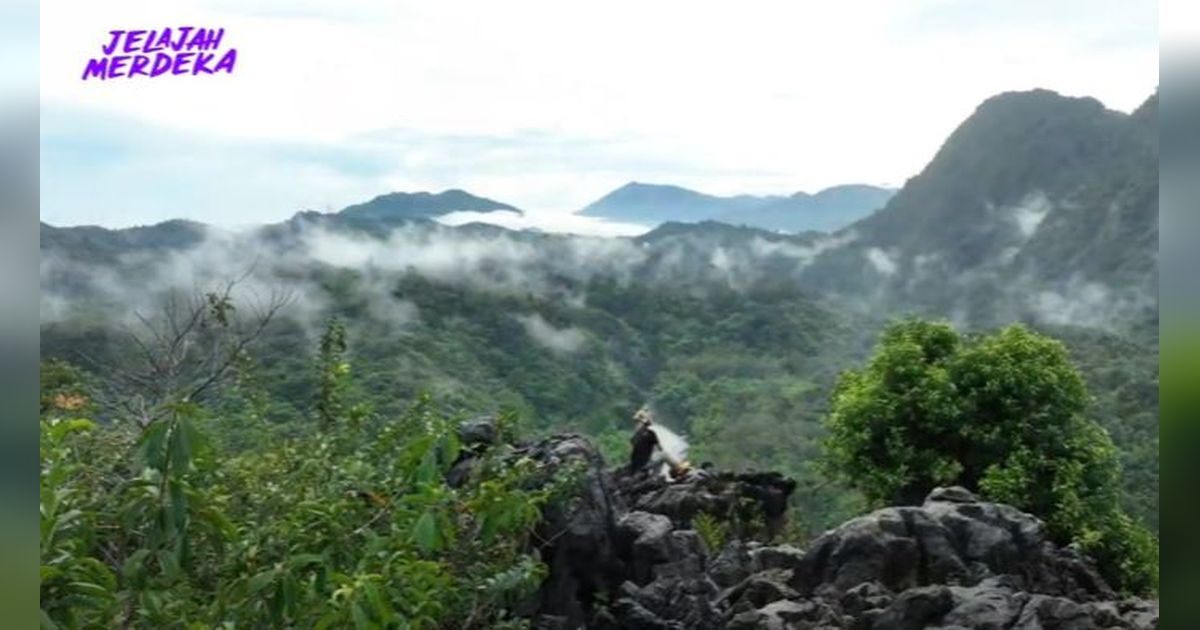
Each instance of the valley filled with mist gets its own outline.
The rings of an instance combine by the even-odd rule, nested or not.
[[[660,423],[688,439],[692,463],[710,462],[722,470],[776,470],[798,481],[789,503],[791,535],[798,545],[872,506],[867,498],[827,473],[821,451],[837,375],[865,363],[887,324],[910,317],[947,322],[968,339],[1016,322],[1062,342],[1091,393],[1085,414],[1109,432],[1122,465],[1120,503],[1137,523],[1158,531],[1157,95],[1132,114],[1111,111],[1097,101],[1040,90],[1002,94],[987,100],[948,137],[932,161],[897,190],[857,185],[811,195],[715,197],[667,185],[629,184],[582,211],[586,217],[645,225],[639,236],[603,237],[507,228],[485,222],[490,213],[520,214],[519,204],[454,190],[437,193],[391,193],[338,212],[303,211],[277,223],[233,229],[180,220],[127,229],[41,225],[42,355],[78,368],[95,393],[95,416],[101,424],[128,421],[129,408],[106,403],[133,391],[120,366],[136,363],[173,300],[229,289],[220,302],[236,318],[278,309],[219,387],[206,388],[193,402],[204,405],[208,431],[233,453],[249,450],[266,436],[299,437],[315,432],[322,415],[315,402],[324,378],[319,366],[332,319],[345,329],[346,393],[361,418],[399,418],[426,395],[449,417],[460,419],[496,414],[511,418],[529,436],[575,431],[589,437],[612,462],[626,460],[634,411],[649,404]],[[447,224],[451,213],[470,213],[474,222]]]
[[[181,221],[123,230],[42,226],[43,350],[45,356],[101,365],[126,353],[127,330],[155,311],[166,293],[208,287],[236,277],[235,305],[284,291],[291,300],[255,355],[272,401],[270,419],[282,426],[302,425],[309,414],[310,356],[327,317],[345,320],[362,396],[384,415],[424,390],[464,414],[514,409],[540,429],[574,429],[620,444],[633,409],[650,402],[668,423],[692,438],[697,455],[727,465],[784,467],[808,480],[832,379],[867,354],[884,322],[911,314],[949,321],[962,330],[985,330],[1018,320],[1065,339],[1090,379],[1097,415],[1127,450],[1131,499],[1149,520],[1156,514],[1157,130],[1153,100],[1131,116],[1107,110],[1094,101],[1035,92],[1002,95],[988,101],[947,140],[941,152],[879,211],[832,232],[785,233],[713,221],[722,212],[700,207],[693,222],[683,222],[688,208],[657,196],[671,220],[637,237],[594,237],[510,230],[480,222],[448,227],[435,218],[456,211],[514,211],[514,206],[458,191],[436,194],[393,194],[335,213],[303,212],[282,223],[234,231]],[[817,529],[844,515],[828,504],[838,491],[816,490],[798,497]]]

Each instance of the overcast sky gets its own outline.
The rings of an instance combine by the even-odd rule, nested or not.
[[[982,100],[998,92],[1044,87],[1066,94],[1094,96],[1111,108],[1130,111],[1153,93],[1159,80],[1156,2],[1136,0],[904,0],[803,2],[544,1],[192,0],[43,1],[41,15],[42,219],[53,224],[135,225],[182,217],[223,225],[279,221],[302,209],[333,210],[387,192],[460,188],[529,210],[536,225],[552,229],[604,230],[569,214],[627,181],[672,183],[716,194],[786,194],[854,182],[899,186],[923,167],[947,136]],[[239,50],[234,74],[80,81],[82,69],[114,30],[185,25],[225,27],[225,45]]]

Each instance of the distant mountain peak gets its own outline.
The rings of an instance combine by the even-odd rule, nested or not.
[[[977,112],[1003,107],[1035,107],[1060,106],[1085,107],[1091,109],[1104,109],[1104,105],[1098,100],[1089,96],[1079,97],[1067,96],[1053,90],[1042,88],[1001,92],[984,100],[977,108]]]
[[[345,218],[385,220],[428,219],[458,211],[488,212],[493,211],[507,211],[522,214],[520,210],[508,204],[471,194],[461,189],[449,189],[439,193],[421,192],[394,192],[380,195],[366,202],[349,206],[336,214]]]
[[[670,201],[677,198],[692,198],[719,199],[717,197],[672,184],[662,184],[630,181],[602,197],[585,208],[582,213],[587,214],[590,209],[601,207],[616,200],[629,200]]]
[[[610,192],[581,210],[582,215],[653,226],[674,222],[685,223],[712,221],[782,232],[833,231],[863,217],[884,205],[896,190],[861,184],[849,184],[830,187],[813,194],[801,191],[788,196],[743,194],[728,196],[711,195],[672,184],[655,184],[631,181]]]
[[[958,312],[965,321],[987,326],[1009,317],[1054,322],[1086,292],[1095,302],[1069,317],[1114,326],[1142,326],[1153,307],[1157,237],[1157,128],[1152,99],[1132,115],[1109,109],[1094,98],[1064,96],[1048,89],[1001,93],[984,101],[948,137],[930,163],[880,210],[850,227],[857,236],[854,244],[831,252],[808,267],[813,278],[829,279],[825,289],[855,293],[873,292],[941,313]],[[1004,295],[982,308],[984,294]]]
[[[1131,114],[1133,118],[1143,123],[1157,128],[1159,118],[1158,114],[1159,110],[1159,106],[1158,91],[1156,90],[1153,94],[1136,109]]]

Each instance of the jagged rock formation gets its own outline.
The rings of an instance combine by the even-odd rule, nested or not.
[[[699,470],[672,484],[650,472],[630,473],[622,468],[610,469],[588,439],[572,433],[515,448],[514,455],[537,461],[548,476],[571,473],[580,479],[576,499],[547,512],[534,537],[550,572],[535,600],[523,612],[534,618],[537,629],[624,628],[635,630],[843,628],[866,629],[975,628],[1157,628],[1158,602],[1119,597],[1100,577],[1086,558],[1048,542],[1040,520],[1009,506],[981,501],[963,488],[940,488],[931,493],[922,506],[885,508],[850,521],[820,536],[805,551],[789,545],[735,540],[719,550],[708,549],[692,520],[701,512],[728,518],[747,517],[746,510],[771,510],[795,488],[783,477],[767,473],[736,474]],[[496,439],[475,422],[463,432],[476,442]],[[470,466],[470,454],[460,464]]]

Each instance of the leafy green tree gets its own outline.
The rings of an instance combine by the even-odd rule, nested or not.
[[[962,485],[994,500],[1009,503],[1045,519],[1051,536],[1061,543],[1075,542],[1095,558],[1102,573],[1118,587],[1131,592],[1148,592],[1157,588],[1157,545],[1149,533],[1133,522],[1120,508],[1120,468],[1114,447],[1105,430],[1084,415],[1089,399],[1084,383],[1061,343],[1015,324],[989,336],[962,337],[948,324],[911,320],[888,326],[875,353],[863,369],[844,372],[833,393],[825,452],[832,470],[875,504],[915,504],[936,486]]]
[[[117,570],[93,553],[96,528],[93,516],[100,505],[94,501],[94,478],[101,467],[96,459],[82,460],[79,456],[78,434],[92,432],[97,427],[91,421],[79,418],[44,417],[40,424],[40,571],[42,627],[102,627],[117,614]]]
[[[128,424],[98,425],[87,420],[49,416],[41,419],[41,599],[43,628],[134,627],[521,628],[508,612],[537,588],[547,571],[531,550],[531,533],[549,500],[564,501],[566,494],[528,459],[514,459],[511,447],[498,447],[482,455],[469,483],[453,489],[444,478],[460,451],[455,424],[423,397],[401,416],[375,426],[311,433],[297,438],[262,442],[247,452],[220,458],[219,466],[199,431],[206,418],[195,408],[179,408],[140,433]]]
[[[348,384],[350,366],[345,360],[346,340],[344,324],[337,318],[331,318],[327,322],[319,344],[319,352],[317,361],[318,385],[316,408],[319,424],[325,430],[332,428],[345,412],[343,397]]]
[[[531,534],[547,502],[567,500],[560,479],[550,479],[528,458],[518,458],[506,444],[482,453],[467,484],[450,488],[445,477],[461,451],[455,422],[424,396],[384,421],[346,391],[345,332],[335,320],[322,340],[321,355],[331,379],[317,382],[304,398],[326,398],[329,423],[327,431],[276,431],[264,424],[245,433],[271,439],[210,440],[207,436],[247,421],[260,420],[267,401],[255,392],[238,392],[253,375],[252,365],[242,365],[232,378],[214,379],[204,400],[167,395],[137,422],[92,422],[86,375],[61,362],[44,364],[41,421],[41,608],[43,629],[100,627],[523,628],[509,613],[538,587],[547,570],[532,551]],[[207,305],[214,319],[230,319],[231,304],[218,300]],[[516,420],[505,414],[500,433],[510,438]],[[248,404],[224,404],[249,395]]]

